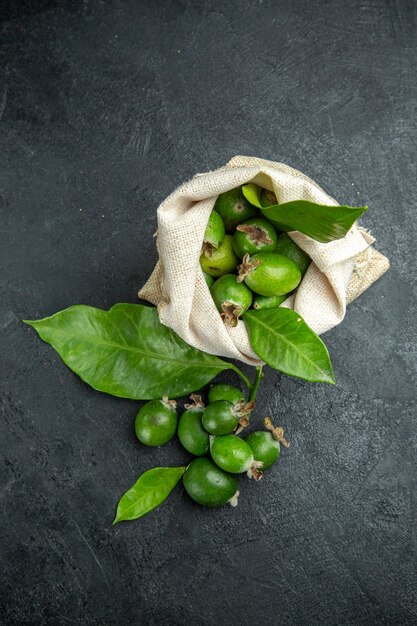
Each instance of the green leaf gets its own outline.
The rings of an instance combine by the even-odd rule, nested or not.
[[[172,398],[185,395],[202,387],[223,370],[231,369],[242,375],[237,367],[216,357],[197,350],[186,343],[171,330],[160,323],[156,309],[138,304],[117,304],[107,311],[83,305],[75,305],[44,319],[25,322],[34,328],[42,339],[48,343],[58,352],[65,364],[95,389],[120,397],[135,399],[156,399],[167,395]]]
[[[312,330],[297,313],[290,309],[280,308],[268,310],[250,310],[244,314],[243,319],[247,327],[252,347],[257,355],[270,366],[286,374],[313,382],[335,383],[334,376],[327,348],[319,337]]]
[[[260,201],[260,197],[262,189],[255,184],[251,183],[242,186],[242,192],[247,201],[258,208],[263,208]]]
[[[161,504],[165,500],[175,487],[185,472],[186,466],[182,467],[159,467],[149,470],[142,474],[134,485],[123,495],[118,504],[115,520],[114,519],[113,524],[142,517]]]
[[[344,237],[356,221],[368,207],[327,206],[304,200],[298,200],[267,207],[260,207],[263,215],[282,231],[298,231],[322,243],[326,243]]]

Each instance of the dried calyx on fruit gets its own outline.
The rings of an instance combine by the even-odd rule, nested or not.
[[[224,240],[225,234],[225,229],[223,221],[219,214],[213,210],[211,214],[205,231],[202,249],[202,251],[206,257],[211,257],[214,251],[217,250]]]
[[[206,407],[202,399],[202,396],[196,393],[191,393],[190,396],[191,403],[185,403],[184,405],[185,409],[190,410],[202,410]]]
[[[241,431],[242,429],[248,427],[249,423],[250,416],[254,407],[254,403],[251,399],[248,403],[244,400],[240,400],[235,404],[233,408],[234,414],[238,419],[239,427],[236,432],[237,433]]]
[[[272,252],[260,252],[252,256],[245,255],[242,262],[238,267],[239,274],[237,280],[240,282],[244,281],[247,286],[257,294],[269,297],[283,295],[295,289],[301,281],[301,272],[295,263],[283,255]]]
[[[234,235],[234,239],[233,243],[236,254],[242,259],[245,254],[253,254],[260,251],[271,252],[275,250],[277,243],[277,234],[273,225],[265,219],[257,217],[247,221],[237,226]]]
[[[242,263],[237,266],[238,275],[236,280],[239,283],[243,282],[248,275],[261,264],[261,259],[253,259],[249,254],[245,254],[242,260]]]
[[[226,274],[215,281],[212,287],[211,292],[214,302],[225,324],[233,327],[237,325],[238,318],[248,310],[252,302],[252,294],[249,288],[245,285],[237,282],[235,274]]]
[[[208,405],[204,411],[202,418],[203,427],[211,434],[216,435],[223,435],[231,433],[240,427],[240,429],[249,425],[249,417],[254,405],[253,402],[246,403],[242,400],[234,404],[226,400],[218,400]]]
[[[240,306],[228,301],[222,303],[222,307],[221,318],[225,325],[232,327],[236,327],[238,322],[238,318],[244,313],[244,309]]]
[[[200,263],[204,272],[212,276],[217,277],[230,273],[234,271],[239,260],[233,249],[233,237],[230,235],[226,235],[220,246],[212,252],[211,256],[208,257],[203,253],[200,258]]]

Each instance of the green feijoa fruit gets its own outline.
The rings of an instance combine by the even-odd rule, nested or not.
[[[243,259],[242,264],[238,267],[239,273],[238,279],[240,283],[243,279],[247,286],[253,291],[258,294],[270,297],[287,294],[296,288],[300,282],[301,278],[301,272],[295,263],[283,255],[272,252],[261,252],[252,256],[246,255]]]
[[[245,402],[245,398],[242,392],[237,388],[227,384],[215,384],[209,389],[208,393],[208,397],[209,403],[213,403],[220,400],[225,400],[232,403],[234,405],[241,402],[243,403]]]
[[[292,260],[297,265],[301,272],[303,277],[311,262],[311,259],[308,254],[301,249],[289,236],[287,233],[281,233],[278,237],[275,252],[283,255]]]
[[[210,275],[205,272],[203,272],[204,278],[206,283],[210,290],[213,285],[215,281],[214,280],[213,276]]]
[[[212,276],[217,277],[233,272],[238,264],[239,260],[233,249],[233,237],[230,235],[226,235],[222,243],[217,250],[214,251],[210,257],[206,257],[203,253],[200,258],[200,263],[204,272]]]
[[[277,242],[277,234],[273,225],[264,218],[257,217],[238,225],[235,230],[233,243],[236,254],[241,258],[246,254],[254,254],[258,252],[274,252]]]
[[[135,418],[135,430],[137,438],[144,444],[150,446],[159,446],[164,444],[171,440],[175,434],[177,427],[177,423],[176,402],[165,397],[161,400],[152,400],[143,405],[140,409]]]
[[[206,457],[201,457],[192,461],[187,468],[183,477],[183,484],[189,496],[198,503],[204,506],[211,507],[219,507],[229,503],[233,506],[237,506],[237,498],[239,494],[237,487],[237,479],[231,474],[225,472],[215,465],[213,461]]]
[[[260,204],[264,207],[272,206],[278,204],[278,202],[275,193],[266,189],[263,189],[260,196]]]
[[[214,209],[210,215],[204,236],[202,251],[208,257],[210,257],[214,251],[219,248],[223,241],[225,236],[225,229],[223,221],[219,214]]]
[[[250,478],[254,477],[259,479],[260,475],[259,469],[262,467],[262,462],[255,460],[252,450],[245,440],[240,438],[235,435],[230,434],[224,436],[212,438],[210,449],[211,455],[215,463],[223,470],[232,473],[241,473],[246,472]]]
[[[263,463],[263,470],[267,469],[277,461],[280,455],[280,443],[274,438],[270,432],[262,431],[257,431],[250,434],[245,440],[249,447],[251,448],[254,458]]]
[[[225,226],[226,232],[233,232],[237,225],[251,218],[258,214],[258,210],[247,201],[242,192],[241,187],[238,187],[218,195],[214,208],[221,217]]]
[[[202,425],[202,416],[203,408],[191,408],[183,412],[179,420],[178,429],[178,436],[181,443],[187,451],[196,456],[201,456],[207,454],[209,450],[209,435]]]
[[[219,400],[209,404],[205,409],[202,418],[202,424],[206,431],[214,435],[222,435],[229,434],[237,428],[238,424],[238,418],[235,414],[234,407],[232,403],[225,400]]]
[[[238,318],[249,309],[252,302],[252,293],[248,287],[242,283],[238,283],[234,274],[226,274],[216,280],[211,290],[211,293],[215,304],[225,324],[233,327],[237,325]]]
[[[253,299],[253,308],[259,310],[263,310],[268,309],[275,308],[279,306],[286,300],[289,294],[282,294],[284,295],[268,297],[266,296],[256,295]]]

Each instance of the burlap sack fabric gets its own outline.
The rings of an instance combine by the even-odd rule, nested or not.
[[[205,281],[199,262],[203,238],[208,219],[218,194],[246,183],[252,182],[275,192],[279,203],[302,199],[328,205],[338,204],[313,181],[300,172],[283,164],[252,157],[236,156],[224,167],[202,174],[198,174],[175,190],[159,207],[157,212],[158,224],[157,244],[159,260],[151,276],[139,293],[139,297],[157,306],[161,322],[172,329],[189,344],[208,353],[239,360],[252,365],[261,364],[251,347],[243,320],[234,329],[224,325],[216,309]],[[287,299],[283,305],[295,309],[316,333],[321,334],[340,323],[344,317],[347,303],[351,302],[362,293],[389,268],[389,261],[372,247],[374,238],[363,229],[354,226],[344,238],[327,244],[321,244],[298,232],[289,233],[291,238],[310,255],[312,262],[295,294]]]

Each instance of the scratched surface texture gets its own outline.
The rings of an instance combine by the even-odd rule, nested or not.
[[[40,1],[1,3],[0,134],[0,388],[0,623],[6,625],[154,626],[291,625],[310,626],[413,625],[417,619],[416,560],[416,280],[417,6],[415,2],[252,0],[221,2],[106,0]],[[155,207],[175,186],[194,173],[216,168],[238,153],[284,161],[306,172],[341,202],[370,204],[365,221],[392,262],[392,270],[350,308],[343,324],[326,335],[338,383],[335,387],[307,384],[268,372],[258,406],[258,417],[268,414],[285,427],[292,446],[259,485],[242,480],[240,507],[211,511],[195,506],[180,487],[166,504],[140,522],[110,527],[118,498],[145,468],[188,461],[175,440],[159,451],[138,446],[132,430],[138,404],[98,394],[77,379],[20,319],[43,317],[78,302],[105,308],[119,301],[132,302],[155,262]]]

